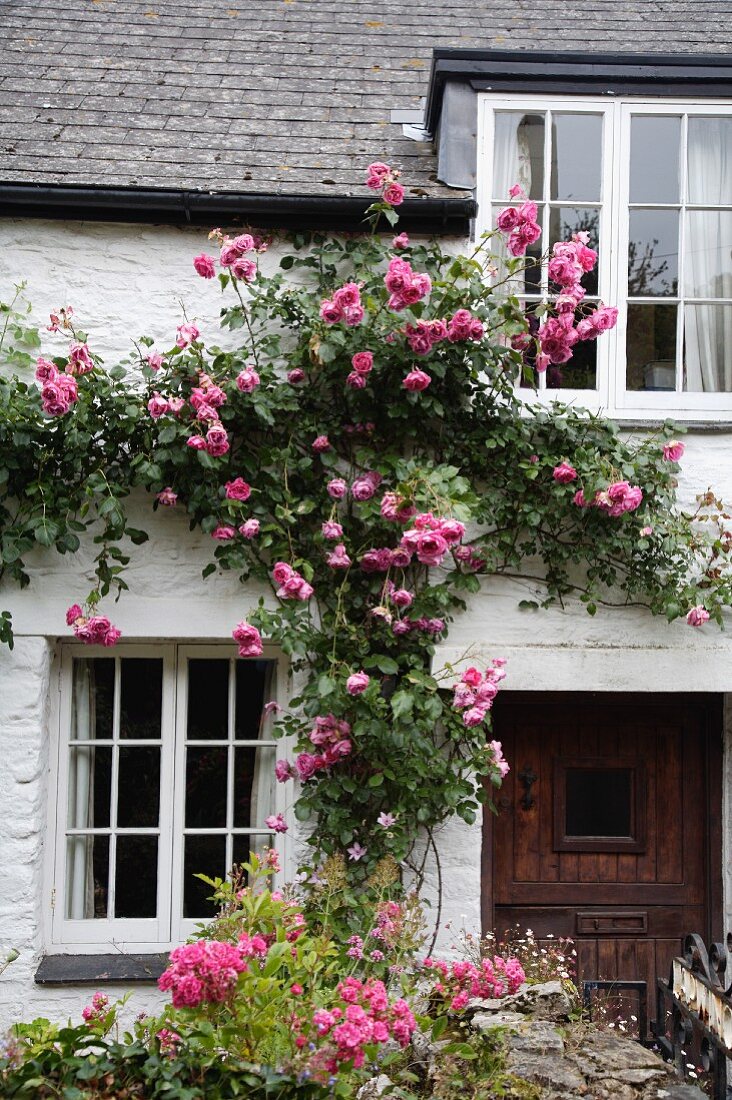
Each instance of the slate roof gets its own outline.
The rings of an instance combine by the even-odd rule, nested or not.
[[[404,138],[400,125],[389,122],[392,109],[415,109],[426,94],[433,47],[693,53],[732,53],[732,2],[726,0],[511,0],[75,0],[0,0],[0,182],[162,188],[324,196],[363,194],[363,166],[375,158],[399,163],[413,193],[437,197],[456,196],[436,181],[432,146]]]

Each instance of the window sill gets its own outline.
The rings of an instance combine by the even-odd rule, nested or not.
[[[34,977],[35,983],[41,985],[55,985],[139,983],[155,983],[168,964],[168,953],[156,954],[76,954],[45,955],[42,959]]]

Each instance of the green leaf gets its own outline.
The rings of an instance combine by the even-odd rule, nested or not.
[[[412,713],[414,704],[414,698],[412,694],[403,690],[399,690],[393,695],[391,702],[392,712],[396,718],[402,718]]]
[[[398,673],[399,667],[397,663],[394,659],[387,656],[377,656],[375,660],[376,667],[383,673],[386,675],[394,675]]]

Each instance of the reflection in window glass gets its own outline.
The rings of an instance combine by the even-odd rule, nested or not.
[[[154,918],[157,912],[157,890],[158,840],[157,836],[134,835],[118,835],[116,842],[115,914],[116,918]]]
[[[693,204],[708,205],[732,205],[732,118],[716,116],[708,117],[690,116],[688,120],[687,153],[688,187],[688,201]]]
[[[493,195],[496,200],[508,201],[509,189],[516,183],[520,184],[527,196],[532,199],[541,200],[543,196],[544,177],[543,173],[544,157],[544,116],[540,114],[528,114],[518,111],[499,112],[495,114],[494,156],[493,161]]]
[[[110,836],[73,836],[67,838],[66,861],[66,918],[73,920],[107,918],[108,913],[109,850],[110,844]]]
[[[566,389],[593,390],[597,388],[597,376],[596,367],[597,341],[581,341],[574,345],[572,358],[568,362],[561,364],[551,364],[546,370],[546,389]]]
[[[675,389],[676,368],[676,339],[678,306],[660,303],[656,304],[629,304],[627,319],[627,366],[626,389],[635,391],[652,390],[666,391]]]
[[[190,835],[185,837],[183,881],[183,917],[197,919],[214,916],[217,911],[216,905],[208,899],[212,892],[212,888],[194,876],[201,873],[214,877],[224,878],[228,869],[226,865],[226,837],[222,835]]]
[[[684,350],[685,354],[684,377],[684,390],[695,392],[732,392],[732,305],[706,305],[696,304],[685,306]]]
[[[159,739],[161,726],[161,712],[163,663],[161,658],[136,659],[121,659],[121,670],[120,738]]]
[[[276,756],[275,746],[257,747],[240,747],[235,750],[234,771],[234,800],[233,821],[234,827],[256,828],[264,826],[264,818],[270,813],[275,801],[275,789],[274,768]]]
[[[114,705],[115,658],[75,658],[73,662],[73,705],[71,719],[70,740],[111,739],[113,735]]]
[[[160,748],[155,746],[142,746],[138,747],[124,746],[119,749],[118,770],[118,790],[117,823],[119,828],[132,827],[157,827],[159,822],[160,782]]]
[[[679,172],[679,155],[681,128],[681,118],[677,116],[633,115],[631,125],[630,203],[678,203],[680,199]]]
[[[551,200],[597,201],[601,200],[601,170],[602,116],[582,113],[553,113],[552,118]]]
[[[188,747],[186,757],[186,778],[185,821],[186,827],[203,828],[224,828],[227,823],[227,798],[228,748],[218,747]]]
[[[188,725],[187,736],[189,740],[217,739],[226,740],[228,736],[228,688],[230,662],[225,659],[190,659],[188,663]]]
[[[90,748],[84,747],[72,747],[69,751],[69,771],[67,824],[69,828],[76,829],[107,828],[110,824],[111,779],[112,769],[112,747],[95,747]]]
[[[679,213],[675,210],[632,209],[629,218],[628,273],[628,295],[633,296],[675,296],[678,292],[678,247]]]

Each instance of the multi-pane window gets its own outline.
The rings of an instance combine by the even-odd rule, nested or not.
[[[586,304],[615,304],[621,310],[617,329],[597,342],[579,342],[569,363],[550,367],[539,380],[540,393],[561,389],[560,397],[625,415],[688,415],[710,418],[732,412],[732,105],[728,103],[582,99],[569,96],[529,100],[516,96],[499,98],[485,95],[482,104],[479,198],[483,230],[494,224],[496,212],[506,205],[509,186],[517,182],[537,205],[544,235],[528,254],[536,258],[556,241],[584,229],[599,254],[597,269],[585,278]],[[523,297],[528,314],[557,291],[547,280],[545,268],[534,267],[514,289]]]
[[[59,750],[59,777],[53,919],[54,943],[166,944],[186,935],[196,921],[211,915],[210,889],[195,875],[224,876],[232,865],[246,860],[250,852],[274,843],[264,819],[283,808],[274,778],[275,746],[271,732],[278,663],[275,656],[254,660],[237,659],[218,647],[168,646],[120,648],[113,656],[70,646],[63,655]]]

